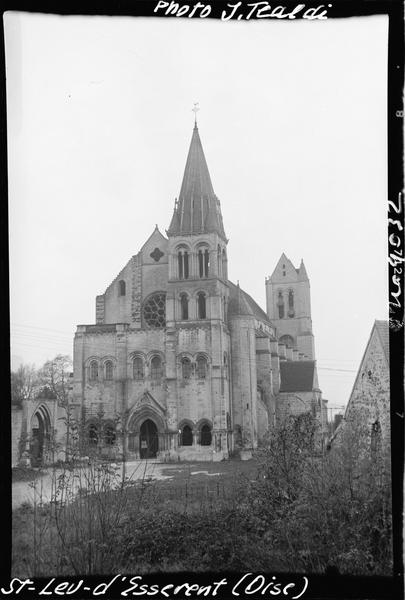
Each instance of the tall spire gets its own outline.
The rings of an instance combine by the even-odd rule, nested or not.
[[[167,232],[170,235],[195,234],[216,232],[225,239],[225,235],[219,201],[214,192],[199,134],[196,117],[178,202],[175,205],[173,217]],[[195,116],[198,109],[195,104]]]

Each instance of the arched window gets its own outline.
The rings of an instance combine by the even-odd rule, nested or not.
[[[126,294],[126,284],[124,280],[120,280],[118,283],[118,295],[121,296],[125,296]]]
[[[98,429],[96,425],[95,424],[91,424],[88,428],[88,443],[93,446],[98,444]]]
[[[203,446],[207,446],[211,445],[212,439],[212,435],[210,426],[207,424],[205,424],[201,427],[200,432],[200,444]]]
[[[90,380],[94,380],[98,379],[98,362],[94,360],[90,363],[89,375],[90,379]]]
[[[191,446],[193,443],[193,433],[191,427],[188,425],[184,425],[181,431],[181,435],[180,444],[182,446]]]
[[[189,379],[191,376],[191,362],[189,358],[185,357],[181,359],[182,371],[182,378],[185,379]]]
[[[205,357],[200,355],[197,359],[197,375],[198,379],[206,379],[207,375],[207,361]]]
[[[112,380],[113,378],[113,365],[112,361],[108,360],[109,361],[106,361],[104,365],[105,377],[106,380]]]
[[[177,255],[178,257],[178,269],[179,279],[188,279],[189,277],[189,255],[186,249],[184,248],[180,248]]]
[[[288,316],[291,318],[293,318],[295,313],[294,312],[294,294],[292,290],[289,290],[288,295]]]
[[[180,297],[181,315],[181,319],[183,320],[187,320],[188,318],[188,299],[187,294],[183,293]]]
[[[222,253],[220,245],[218,245],[217,250],[217,273],[219,277],[222,277]]]
[[[151,379],[154,380],[160,380],[162,377],[162,362],[160,357],[158,356],[154,356],[151,361]]]
[[[206,319],[206,297],[204,293],[200,291],[197,295],[198,320],[199,319]]]
[[[279,291],[278,294],[278,299],[277,304],[278,308],[279,316],[280,319],[284,318],[284,300],[283,296],[282,291]]]
[[[133,378],[136,380],[142,380],[144,377],[144,366],[143,361],[141,357],[138,356],[133,358]]]
[[[114,444],[116,440],[116,434],[114,426],[111,424],[106,424],[106,425],[104,429],[104,441],[106,445],[114,445]]]
[[[200,248],[198,251],[198,259],[199,277],[201,278],[208,277],[209,271],[209,250],[206,248]]]

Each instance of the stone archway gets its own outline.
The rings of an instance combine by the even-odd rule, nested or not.
[[[168,433],[165,418],[150,406],[143,405],[132,413],[129,418],[127,429],[128,434],[127,443],[127,449],[130,454],[134,454],[136,458],[147,459],[156,458],[159,453],[168,449]]]
[[[157,454],[159,450],[159,441],[158,430],[156,424],[150,419],[145,419],[142,423],[140,427],[139,444],[139,453],[141,459],[147,459],[156,458]]]
[[[38,467],[46,461],[46,455],[49,448],[51,429],[50,419],[48,411],[44,406],[39,406],[32,416],[30,426],[30,453],[31,465],[34,467]]]

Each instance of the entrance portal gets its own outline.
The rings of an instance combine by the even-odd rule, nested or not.
[[[157,428],[155,424],[152,420],[148,419],[142,423],[140,430],[140,458],[143,459],[156,458],[159,447],[158,432]]]
[[[46,420],[39,410],[33,416],[31,422],[31,437],[30,446],[31,464],[33,467],[37,467],[41,465],[43,461],[45,452],[47,445],[49,434]]]

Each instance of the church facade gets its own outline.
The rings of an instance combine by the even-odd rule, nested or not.
[[[237,453],[245,454],[257,447],[267,430],[286,414],[312,411],[326,424],[326,404],[318,387],[310,304],[310,286],[304,263],[296,269],[286,256],[282,255],[273,273],[266,281],[267,311],[263,310],[247,293],[228,279],[227,242],[219,199],[215,195],[198,130],[195,123],[180,192],[166,236],[156,228],[137,254],[133,256],[101,295],[96,297],[96,324],[78,325],[74,341],[74,375],[72,409],[83,424],[88,443],[116,455],[137,458],[168,460],[221,460]]]

